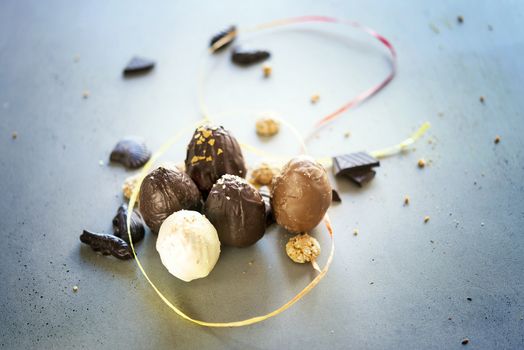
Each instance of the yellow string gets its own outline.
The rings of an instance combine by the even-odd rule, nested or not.
[[[189,128],[185,128],[176,134],[164,144],[159,149],[144,166],[141,170],[139,183],[133,189],[128,206],[127,219],[127,230],[131,248],[136,262],[142,274],[156,293],[165,304],[178,315],[188,321],[202,326],[222,328],[227,327],[238,327],[245,326],[260,322],[275,316],[286,310],[308,293],[321,281],[328,271],[333,259],[334,253],[334,240],[332,226],[327,213],[324,218],[324,223],[331,239],[331,249],[326,264],[319,274],[302,290],[287,302],[275,310],[264,315],[252,317],[244,320],[228,322],[209,322],[195,319],[189,316],[176,306],[164,295],[150,278],[139,259],[134,246],[130,230],[131,220],[131,211],[136,203],[141,183],[156,160],[160,157],[176,143],[187,130]],[[197,127],[209,121],[206,117],[195,125]],[[284,124],[292,127],[289,123]],[[304,142],[299,138],[301,144]]]

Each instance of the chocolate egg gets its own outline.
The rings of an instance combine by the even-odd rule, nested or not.
[[[332,197],[332,189],[328,179],[327,174],[323,166],[310,157],[306,156],[299,156],[292,159],[285,165],[280,174],[273,179],[271,197],[271,203],[276,221],[280,225],[289,231],[298,233],[309,231],[315,227],[320,223],[331,203]]]
[[[144,179],[140,187],[139,200],[139,209],[144,220],[153,233],[157,233],[163,221],[174,212],[182,209],[193,210],[200,210],[202,202],[201,194],[195,184],[188,175],[174,167],[168,168],[160,166],[149,173]]]
[[[187,174],[191,177],[204,196],[205,198],[211,189],[211,188],[220,177],[225,174],[237,175],[244,178],[246,174],[246,169],[243,156],[239,145],[236,139],[226,130],[222,127],[202,126],[197,128],[188,146],[186,158],[185,162]]]
[[[204,209],[205,215],[217,230],[221,243],[229,246],[242,247],[252,245],[264,235],[266,224],[266,211],[264,201],[259,192],[245,180],[237,176],[226,174],[220,178],[212,188],[206,201]]]

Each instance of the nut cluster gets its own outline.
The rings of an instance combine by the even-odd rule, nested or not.
[[[259,136],[266,136],[266,137],[275,135],[279,132],[280,124],[277,120],[270,118],[260,118],[256,123],[256,131]]]
[[[311,236],[306,233],[295,236],[291,238],[286,245],[286,252],[290,259],[297,263],[304,263],[313,261],[319,256],[321,251],[319,242],[315,238]]]

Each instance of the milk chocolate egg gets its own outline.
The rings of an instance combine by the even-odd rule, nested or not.
[[[328,179],[327,174],[324,168],[312,158],[307,156],[299,156],[292,159],[285,165],[280,174],[273,179],[271,196],[271,202],[275,218],[278,224],[282,226],[289,231],[294,232],[305,232],[311,230],[320,223],[331,203],[332,197],[332,189]]]
[[[182,209],[191,210],[200,210],[202,202],[201,195],[196,185],[187,174],[174,167],[171,168],[160,166],[149,173],[144,179],[141,185],[139,195],[139,209],[144,220],[153,233],[157,233],[163,221],[174,212]]]
[[[230,174],[245,177],[246,173],[246,169],[243,156],[239,145],[236,139],[226,130],[222,126],[216,127],[206,125],[197,128],[188,146],[186,158],[185,162],[187,174],[191,177],[204,196],[205,198],[215,183],[223,174]]]
[[[260,193],[244,179],[237,176],[226,174],[220,178],[212,188],[206,201],[204,209],[205,215],[217,230],[221,243],[229,246],[242,247],[252,245],[264,235],[266,224],[266,211],[264,201]]]

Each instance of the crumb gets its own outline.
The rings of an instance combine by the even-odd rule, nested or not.
[[[73,61],[76,63],[79,62],[80,58],[80,57],[78,54],[73,57]]]
[[[289,258],[293,261],[299,263],[304,263],[308,262],[313,261],[320,255],[320,245],[318,241],[313,237],[306,233],[300,234],[290,238],[286,246],[286,252]]]
[[[480,96],[479,99],[480,102],[483,103],[485,102],[485,97],[484,96]]]
[[[102,166],[104,165],[104,161],[103,160],[99,160],[99,165]]]
[[[448,320],[452,320],[452,317],[448,317]]]
[[[264,64],[262,67],[264,77],[268,78],[272,73],[272,67],[270,65]]]
[[[252,261],[254,260],[250,261],[249,260],[248,265],[252,266],[254,261]]]
[[[138,174],[126,178],[123,183],[122,186],[122,190],[123,194],[126,199],[130,199],[131,195],[133,191],[137,186],[140,179],[140,174]],[[139,197],[140,196],[137,196],[137,202]]]
[[[82,94],[82,96],[85,100],[86,99],[90,96],[90,92],[89,90],[85,90]]]
[[[417,164],[419,168],[424,168],[426,164],[425,160],[423,159],[419,159]]]
[[[369,282],[370,285],[373,285],[375,283],[373,282]]]
[[[461,15],[460,14],[457,18],[458,23],[462,24],[464,21],[464,17]]]
[[[348,131],[344,133],[344,137],[347,138],[349,138],[351,135],[352,134]]]
[[[267,137],[272,136],[278,133],[280,125],[278,121],[274,119],[270,118],[261,118],[257,120],[256,125],[256,131],[259,136],[265,136]]]
[[[78,287],[79,286],[75,285],[72,287],[73,291],[73,292],[77,292],[78,291]]]
[[[494,140],[495,145],[496,144],[500,143],[501,139],[501,137],[497,135]]]
[[[404,201],[404,206],[405,206],[409,205],[410,201],[410,197],[409,196],[405,196]]]
[[[17,139],[18,135],[19,134],[15,131],[13,131],[11,136],[13,140],[16,139]]]
[[[315,94],[311,96],[310,100],[312,104],[314,104],[318,102],[320,98],[319,94]]]
[[[358,229],[354,229],[353,234],[355,236],[357,236],[359,234],[359,230]]]
[[[259,167],[252,171],[250,181],[253,185],[258,186],[258,185],[262,186],[266,185],[267,186],[271,185],[274,176],[275,176],[279,173],[279,169],[271,166],[266,163],[261,163]]]
[[[429,216],[425,216],[424,219],[424,223],[428,223],[430,219],[430,217]]]
[[[469,301],[472,301],[472,298],[470,297],[465,298]]]
[[[469,343],[469,339],[468,338],[464,338],[461,343],[463,345],[467,345]]]
[[[493,29],[494,28],[490,25],[487,26],[487,27],[489,31],[492,31]]]

